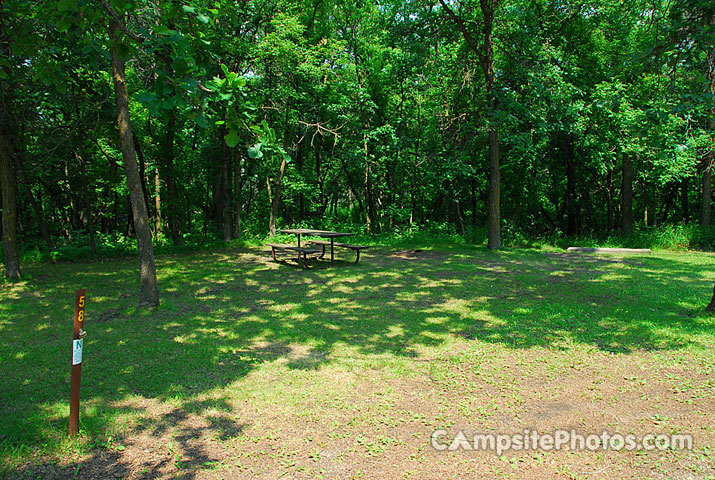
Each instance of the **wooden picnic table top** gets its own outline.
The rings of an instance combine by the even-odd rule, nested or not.
[[[334,238],[350,236],[356,235],[354,233],[342,232],[328,231],[312,229],[299,228],[297,229],[281,229],[280,232],[286,234],[293,234],[313,236],[319,236],[325,238]]]

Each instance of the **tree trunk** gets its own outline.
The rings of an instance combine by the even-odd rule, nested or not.
[[[643,184],[644,212],[644,225],[649,227],[649,210],[650,198],[648,189],[650,184],[645,180]]]
[[[688,178],[684,178],[681,182],[681,200],[683,220],[685,224],[689,223],[690,215],[688,193],[689,183]]]
[[[701,226],[710,226],[711,222],[712,196],[712,170],[715,163],[715,154],[713,153],[712,146],[705,158],[704,166],[702,190],[701,205]],[[715,124],[712,119],[710,119],[709,124],[711,131]],[[712,73],[715,77],[715,72]]]
[[[710,226],[711,222],[712,194],[712,170],[715,163],[715,153],[713,153],[713,146],[710,144],[710,152],[706,155],[705,168],[703,176],[703,188],[701,202],[701,224],[704,226]],[[715,47],[711,47],[707,54],[708,66],[708,78],[710,81],[710,92],[715,97]],[[712,132],[715,126],[715,107],[713,107],[710,112],[708,123],[709,130]],[[710,18],[711,27],[715,26],[715,15]],[[713,300],[715,303],[715,296]]]
[[[88,157],[84,143],[85,139],[85,134],[83,126],[78,102],[73,90],[73,95],[77,125],[77,142],[79,149],[79,153],[80,167],[82,179],[82,187],[84,194],[84,204],[86,227],[90,237],[90,245],[92,254],[96,256],[97,252],[96,247],[94,220],[92,210],[92,205],[86,169],[88,162]]]
[[[2,245],[4,254],[5,276],[11,280],[19,280],[21,275],[18,248],[17,228],[16,179],[12,158],[11,129],[10,124],[9,99],[4,86],[0,86],[0,188],[2,195]]]
[[[492,33],[495,10],[498,0],[480,0],[480,6],[484,17],[483,32],[483,51],[479,58],[486,81],[486,90],[489,101],[489,111],[487,116],[489,120],[489,180],[488,213],[488,248],[493,250],[501,248],[501,241],[500,192],[500,156],[498,130],[494,118],[498,109],[497,100],[494,90],[495,79],[494,72],[493,41]]]
[[[164,154],[164,162],[165,170],[162,174],[167,188],[168,202],[168,219],[170,234],[173,244],[178,246],[183,245],[183,237],[180,230],[179,223],[178,197],[175,180],[174,149],[175,125],[176,122],[174,109],[169,111],[169,116],[167,124],[167,130],[165,138]]]
[[[363,151],[365,158],[364,178],[363,178],[365,194],[365,211],[366,229],[368,234],[372,234],[373,209],[372,204],[373,201],[371,192],[370,171],[369,146],[368,145],[367,134],[363,134]]]
[[[301,141],[298,145],[298,149],[296,157],[296,165],[300,178],[303,178],[304,154],[304,143]],[[305,216],[305,202],[303,190],[301,189],[299,192],[298,205],[298,221],[302,221]]]
[[[73,198],[73,193],[74,191],[71,184],[69,174],[69,166],[66,157],[63,161],[64,186],[67,197],[67,201],[69,209],[67,220],[69,227],[67,230],[67,237],[71,239],[71,231],[77,229],[79,225],[79,221]]]
[[[633,186],[634,172],[630,155],[623,153],[623,160],[622,184],[621,193],[621,210],[622,212],[621,225],[622,235],[628,235],[633,233],[633,213],[632,209],[633,199]]]
[[[140,262],[140,288],[138,306],[159,306],[158,282],[150,227],[146,205],[134,147],[129,108],[124,61],[119,57],[118,44],[120,33],[120,26],[112,18],[109,22],[109,34],[112,71],[117,111],[117,120],[123,157],[123,162],[130,196]]]
[[[132,131],[132,137],[135,150],[138,162],[139,170],[139,174],[144,200],[148,210],[149,201],[147,184],[146,171],[146,164],[140,142],[136,134]]]
[[[651,193],[651,212],[650,217],[651,219],[650,224],[654,227],[658,225],[658,202],[660,198],[660,192],[658,192],[658,186],[653,181],[653,189]]]
[[[28,203],[30,204],[35,214],[38,224],[39,229],[45,243],[48,252],[52,250],[53,247],[50,235],[44,217],[41,204],[35,199],[27,173],[24,168],[21,157],[17,155],[16,159],[17,159],[16,163],[17,169],[26,188],[26,195]]]
[[[279,205],[282,182],[283,177],[286,165],[285,157],[282,157],[272,197],[271,202],[271,208],[269,224],[270,236],[275,236],[277,232],[276,224]]]
[[[706,308],[706,311],[712,312],[715,311],[715,286],[714,289],[714,293],[712,298],[709,304]]]
[[[577,172],[574,146],[571,138],[564,138],[561,145],[562,153],[565,162],[567,182],[567,186],[565,199],[566,221],[566,233],[569,235],[577,235],[579,232],[580,216],[580,208],[577,196],[577,180],[576,178]]]
[[[672,207],[676,197],[677,191],[672,185],[668,185],[668,191],[663,211],[658,217],[662,219],[663,223],[668,221],[669,213]]]
[[[222,188],[220,189],[221,195],[220,201],[219,201],[222,219],[223,235],[225,242],[230,242],[232,238],[232,221],[230,197],[231,181],[231,152],[223,141],[223,155],[221,169],[221,176]]]
[[[161,185],[160,172],[158,166],[155,166],[154,171],[154,179],[155,195],[154,199],[155,205],[155,236],[161,235],[162,231],[162,224],[161,201]]]
[[[610,235],[613,227],[614,209],[613,202],[614,198],[613,191],[613,169],[609,166],[607,174],[607,217],[606,232]]]
[[[490,128],[489,133],[489,155],[490,173],[489,178],[490,182],[488,202],[488,248],[493,250],[501,248],[500,215],[500,162],[498,132],[495,128]]]
[[[84,146],[80,146],[81,156],[81,165],[80,165],[82,180],[82,184],[85,200],[84,204],[86,221],[86,228],[90,237],[90,246],[92,254],[96,256],[97,252],[96,247],[95,230],[89,186],[86,170],[87,160],[86,152]]]
[[[234,157],[234,225],[233,238],[241,240],[241,215],[243,182],[242,178],[241,165],[242,164],[241,157]]]

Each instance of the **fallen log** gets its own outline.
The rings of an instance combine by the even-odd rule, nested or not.
[[[640,249],[618,248],[598,248],[576,247],[570,247],[566,250],[569,252],[582,253],[596,253],[619,254],[623,253],[636,254],[646,254],[650,255],[653,252],[649,249]]]

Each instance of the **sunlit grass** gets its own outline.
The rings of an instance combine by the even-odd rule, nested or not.
[[[331,268],[300,269],[290,264],[275,264],[257,250],[159,256],[162,305],[154,311],[135,308],[138,279],[133,258],[97,263],[27,265],[24,281],[0,289],[0,360],[5,368],[0,380],[0,460],[7,468],[40,454],[52,456],[87,451],[103,439],[130,434],[139,423],[152,421],[134,406],[143,398],[208,414],[219,407],[229,411],[242,401],[278,406],[301,415],[320,417],[321,408],[309,407],[312,401],[335,402],[377,370],[381,379],[426,374],[448,381],[450,374],[444,365],[418,361],[448,355],[458,359],[478,358],[483,370],[496,357],[522,361],[520,352],[530,350],[547,361],[553,351],[600,352],[637,357],[641,352],[676,351],[702,360],[715,343],[715,321],[702,313],[715,281],[711,255],[691,253],[668,253],[618,260],[566,259],[547,257],[542,252],[507,250],[496,254],[482,249],[442,250],[433,246],[426,255],[412,259],[394,258],[387,249],[375,248],[357,265],[344,261]],[[74,289],[88,288],[81,436],[77,441],[67,438],[71,332]],[[490,406],[472,407],[481,416],[490,416]]]

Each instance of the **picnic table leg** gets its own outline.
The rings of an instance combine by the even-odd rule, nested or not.
[[[277,261],[276,255],[275,253],[275,249],[276,251],[275,247],[271,247],[272,249],[272,256],[274,261]]]
[[[331,266],[333,266],[334,262],[334,239],[335,238],[331,237]]]
[[[322,252],[319,257],[321,260],[324,257],[325,253],[325,246],[323,243],[322,248]]]
[[[299,266],[300,264],[303,268],[308,269],[307,257],[307,253],[304,252],[303,255],[303,260],[301,264],[300,257],[300,251],[299,253]]]
[[[355,263],[358,263],[360,256],[360,249],[356,249],[356,258]]]
[[[301,246],[301,238],[300,234],[297,235],[298,239],[298,248],[302,247]]]

